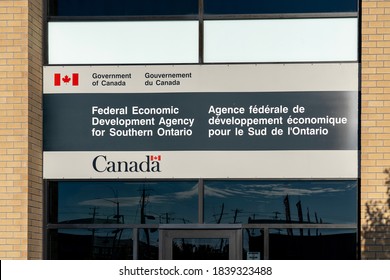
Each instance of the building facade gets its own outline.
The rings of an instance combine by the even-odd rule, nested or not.
[[[142,1],[129,7],[119,1],[95,1],[94,8],[74,1],[0,1],[0,171],[0,259],[166,259],[385,259],[389,258],[388,209],[390,203],[388,163],[388,116],[389,60],[389,1],[318,1],[303,6],[280,0],[267,6],[244,0],[239,6],[235,1],[170,1],[162,7],[155,1]],[[300,130],[298,140],[288,137],[288,113],[303,114],[306,119],[317,119],[324,114],[339,120],[339,128],[333,123],[319,127],[314,141]],[[242,120],[254,122],[254,105],[269,103],[275,117],[266,119],[268,126],[243,126]],[[241,119],[240,127],[228,128],[215,124],[226,114],[225,122]],[[120,119],[124,121],[137,130],[118,130]],[[108,139],[99,135],[104,128],[116,136]],[[258,33],[271,44],[252,38]],[[83,161],[92,170],[83,172]],[[182,133],[173,139],[167,133]],[[131,40],[124,40],[124,34],[130,34]],[[222,133],[235,133],[236,138]],[[208,125],[200,125],[205,118]]]

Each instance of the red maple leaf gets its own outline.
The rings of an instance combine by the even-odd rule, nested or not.
[[[67,74],[66,76],[62,78],[62,81],[66,84],[68,84],[71,80],[71,79]]]

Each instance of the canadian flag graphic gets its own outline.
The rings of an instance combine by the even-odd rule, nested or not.
[[[55,73],[54,76],[54,86],[61,86],[63,82],[66,85],[70,84],[73,86],[78,86],[79,84],[79,74],[77,73],[72,73],[71,77],[70,77],[67,75],[63,76],[59,73]]]
[[[161,159],[161,155],[156,156],[152,155],[151,154],[150,159],[153,161],[160,161]]]

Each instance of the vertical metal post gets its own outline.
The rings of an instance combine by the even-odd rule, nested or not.
[[[199,10],[198,11],[199,31],[199,55],[198,62],[199,64],[203,64],[204,62],[204,0],[198,0],[198,6]]]
[[[133,235],[132,233],[133,239],[133,260],[138,260],[138,230],[140,229],[136,228],[133,228]]]
[[[204,183],[203,179],[199,179],[198,184],[198,222],[199,224],[203,224],[204,222]]]
[[[264,228],[264,260],[269,260],[269,228],[267,227],[268,228]]]
[[[167,250],[166,241],[166,234],[165,230],[163,230],[159,228],[159,260],[161,260],[165,259],[164,257],[166,254],[165,250]]]

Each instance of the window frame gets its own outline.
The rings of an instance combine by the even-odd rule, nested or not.
[[[305,19],[328,18],[357,18],[360,26],[361,0],[357,0],[358,8],[357,6],[358,12],[352,12],[320,13],[299,13],[267,14],[216,14],[210,15],[204,13],[204,0],[198,0],[198,14],[194,15],[158,16],[50,16],[50,4],[51,0],[44,0],[44,58],[43,56],[44,65],[56,65],[49,63],[48,52],[48,23],[53,22],[91,21],[157,21],[162,20],[166,21],[189,20],[197,20],[199,24],[198,39],[198,48],[199,52],[198,57],[198,64],[220,64],[213,62],[208,63],[204,61],[204,20],[224,20],[267,19]],[[168,65],[173,63],[153,63],[149,65]],[[360,47],[357,51],[358,55],[358,63],[360,60]],[[360,28],[359,25],[358,35],[358,40],[360,43]],[[300,63],[298,62],[282,62],[285,63]],[[237,62],[240,64],[244,64],[248,62]],[[317,62],[320,63],[329,63],[329,61],[325,62]],[[237,64],[236,62],[232,62],[229,64]],[[132,63],[127,63],[127,65],[132,65]],[[313,61],[307,61],[308,64]],[[263,63],[267,62],[259,62],[259,64]],[[75,65],[73,64],[65,64],[68,65]]]
[[[126,224],[69,224],[51,223],[49,218],[52,200],[50,197],[50,185],[56,184],[61,181],[90,182],[113,181],[111,180],[45,180],[45,187],[44,191],[45,195],[44,215],[44,259],[50,259],[51,249],[50,231],[66,229],[72,230],[81,229],[87,230],[98,229],[131,229],[133,234],[133,259],[138,260],[138,250],[139,232],[143,229],[155,230],[174,229],[180,229],[185,230],[194,229],[217,230],[226,228],[226,226],[238,228],[243,231],[249,229],[261,229],[264,233],[264,249],[265,253],[264,258],[265,260],[269,259],[269,238],[270,230],[281,229],[312,229],[335,230],[340,229],[356,231],[356,244],[359,244],[360,233],[359,228],[360,219],[359,204],[360,182],[357,178],[349,180],[355,180],[357,185],[356,190],[356,203],[357,219],[356,223],[326,224],[285,223],[260,223],[220,224],[205,224],[204,218],[205,184],[209,181],[292,181],[296,182],[303,181],[313,181],[311,180],[299,180],[295,179],[291,180],[285,179],[262,180],[256,179],[224,179],[218,180],[204,179],[184,180],[191,181],[197,180],[198,190],[198,224],[136,224],[130,223]],[[114,181],[133,182],[151,182],[172,181],[172,179],[163,180],[159,179],[137,180],[127,179],[129,180],[116,180]],[[348,181],[345,179],[323,180],[317,179],[315,181]],[[360,253],[359,246],[357,246],[356,254],[356,258],[360,259]]]

